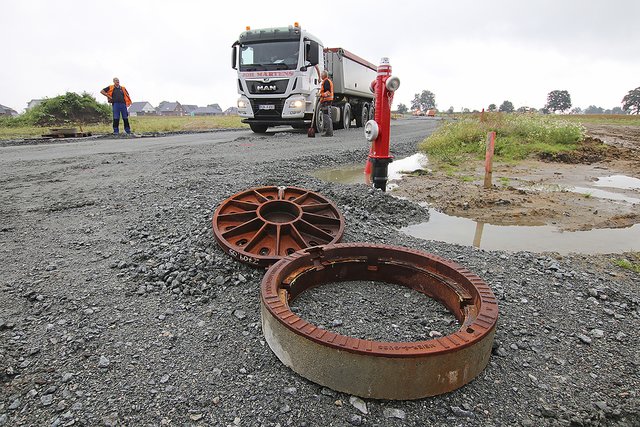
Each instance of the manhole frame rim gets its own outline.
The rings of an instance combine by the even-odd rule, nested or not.
[[[269,268],[262,281],[260,288],[261,303],[273,318],[293,332],[315,343],[335,349],[363,355],[396,358],[436,356],[456,352],[480,342],[495,331],[498,318],[498,301],[487,283],[478,276],[459,264],[436,255],[422,251],[404,247],[369,243],[335,243],[316,248],[307,248],[285,257]],[[280,288],[276,277],[292,263],[304,257],[311,257],[313,252],[319,250],[325,253],[348,248],[364,248],[398,252],[427,258],[450,268],[462,275],[477,292],[478,301],[472,305],[481,307],[475,315],[473,321],[461,323],[461,328],[450,334],[428,340],[410,341],[382,341],[361,339],[322,329],[294,313],[287,304],[283,303],[278,292]],[[384,282],[405,286],[388,280]],[[474,332],[462,331],[470,327]],[[451,309],[441,302],[452,315]],[[321,282],[318,286],[326,284]]]

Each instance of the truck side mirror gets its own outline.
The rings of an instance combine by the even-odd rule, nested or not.
[[[311,40],[305,44],[305,60],[312,66],[319,64],[319,44],[315,41]]]
[[[237,42],[232,45],[232,50],[231,65],[234,70],[237,69]]]

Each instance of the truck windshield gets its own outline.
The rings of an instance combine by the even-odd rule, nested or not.
[[[266,42],[247,44],[241,45],[240,64],[240,71],[288,70],[297,68],[299,49],[299,41],[276,41],[272,42]]]

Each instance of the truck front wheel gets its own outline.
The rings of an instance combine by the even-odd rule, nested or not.
[[[250,124],[250,126],[251,130],[255,133],[262,134],[266,133],[268,127],[267,125],[259,124]]]

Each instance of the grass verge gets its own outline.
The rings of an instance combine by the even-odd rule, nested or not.
[[[480,116],[472,116],[456,121],[446,123],[420,144],[420,150],[427,154],[433,162],[457,165],[470,158],[483,159],[485,154],[487,132],[496,131],[495,160],[507,162],[521,160],[534,155],[553,155],[561,152],[575,150],[584,138],[586,129],[580,124],[547,117],[548,116],[490,113],[484,115],[484,120],[480,121]]]
[[[138,117],[130,117],[131,127],[134,133],[147,133],[189,131],[200,131],[218,129],[248,128],[248,125],[241,123],[240,117],[236,116],[178,116],[174,117],[168,116],[142,116]],[[16,139],[36,137],[49,133],[49,128],[26,125],[15,119],[1,119],[0,124],[0,139]],[[111,124],[84,125],[81,129],[85,132],[90,132],[94,134],[113,133]],[[68,127],[81,128],[75,124]],[[120,123],[121,131],[124,129]]]
[[[640,253],[632,253],[626,258],[622,258],[613,260],[613,264],[619,267],[638,273],[640,273]],[[627,258],[635,258],[632,262]]]

